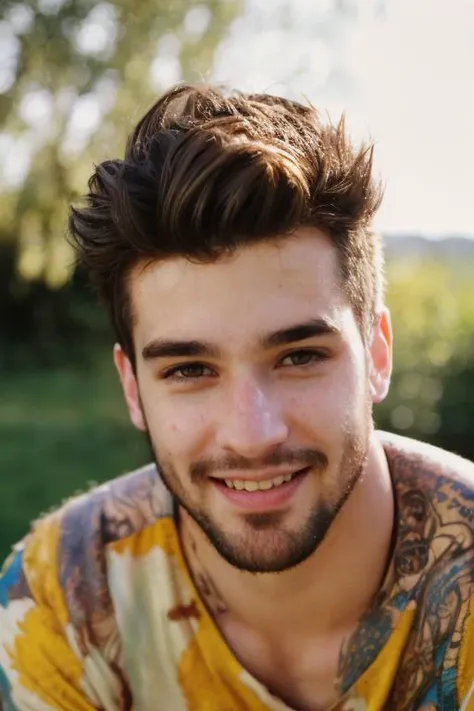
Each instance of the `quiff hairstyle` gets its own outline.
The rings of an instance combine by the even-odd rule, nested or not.
[[[364,335],[368,334],[382,301],[383,275],[380,244],[370,225],[382,197],[381,185],[373,178],[373,146],[363,145],[355,150],[347,135],[343,119],[336,125],[322,121],[316,108],[267,94],[226,93],[217,87],[178,85],[161,97],[139,122],[128,141],[124,159],[107,160],[97,166],[91,178],[84,206],[71,208],[69,226],[79,263],[86,268],[111,316],[117,339],[134,365],[135,361],[132,332],[133,312],[128,286],[129,275],[138,264],[180,256],[205,263],[219,259],[245,245],[288,236],[302,226],[316,226],[328,236],[337,251],[342,286]]]

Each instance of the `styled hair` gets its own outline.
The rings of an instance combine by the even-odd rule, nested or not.
[[[214,261],[244,245],[290,235],[300,227],[314,226],[324,232],[337,250],[342,287],[364,332],[369,330],[382,300],[383,274],[380,243],[370,224],[382,198],[381,186],[373,177],[373,145],[352,146],[342,118],[337,125],[322,121],[316,108],[267,94],[225,93],[217,87],[178,85],[161,97],[139,122],[128,141],[124,159],[107,160],[95,167],[83,207],[71,207],[69,227],[79,264],[84,266],[108,309],[119,342],[134,364],[132,329],[133,312],[128,285],[130,273],[137,264],[179,256],[204,262]]]

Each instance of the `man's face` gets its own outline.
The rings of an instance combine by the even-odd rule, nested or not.
[[[336,252],[327,238],[316,230],[302,230],[291,238],[249,246],[213,264],[196,264],[177,257],[134,270],[130,286],[135,322],[136,375],[122,351],[117,346],[115,356],[133,422],[148,434],[163,480],[178,502],[202,528],[221,555],[238,568],[260,572],[275,572],[294,566],[310,555],[317,547],[363,470],[372,426],[371,403],[385,396],[390,368],[389,326],[385,315],[375,327],[370,343],[364,344],[352,310],[340,287]]]

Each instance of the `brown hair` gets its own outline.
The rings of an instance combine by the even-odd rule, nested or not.
[[[80,264],[84,265],[109,310],[119,343],[134,363],[131,310],[127,280],[132,268],[140,262],[176,256],[205,261],[215,260],[242,245],[289,234],[301,226],[316,226],[328,235],[338,252],[342,285],[364,333],[370,327],[381,299],[383,278],[378,240],[369,227],[381,199],[381,188],[372,175],[372,146],[354,149],[346,134],[343,118],[337,125],[322,122],[316,108],[273,96],[237,93],[227,94],[217,88],[183,85],[171,89],[142,118],[128,141],[124,160],[108,160],[97,166],[91,178],[84,208],[71,208],[70,231]]]

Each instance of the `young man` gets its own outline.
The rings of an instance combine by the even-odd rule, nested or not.
[[[392,342],[389,314],[383,304],[380,248],[370,226],[381,196],[373,177],[371,149],[354,150],[342,126],[323,125],[315,109],[267,95],[224,95],[216,89],[181,86],[170,91],[142,119],[130,140],[124,160],[110,160],[95,168],[85,206],[72,210],[70,227],[81,259],[109,309],[117,336],[114,357],[133,424],[148,436],[155,463],[73,500],[39,522],[6,562],[0,585],[0,686],[3,709],[23,711],[81,710],[200,711],[382,711],[474,710],[473,525],[474,466],[450,453],[373,430],[372,405],[385,397],[390,379]]]

